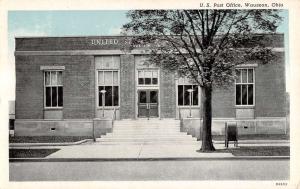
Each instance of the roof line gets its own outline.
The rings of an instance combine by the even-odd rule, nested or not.
[[[63,35],[61,36],[17,36],[13,37],[16,39],[21,38],[78,38],[95,37],[125,37],[125,36],[129,37],[134,36],[139,36],[137,35]],[[284,33],[255,33],[258,35],[284,35]]]

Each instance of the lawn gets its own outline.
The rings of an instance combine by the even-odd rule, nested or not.
[[[9,158],[43,158],[61,149],[9,149]]]
[[[93,137],[87,136],[17,136],[11,137],[10,135],[9,139],[9,143],[53,143],[70,142],[76,142],[85,139],[90,139]]]
[[[264,134],[255,134],[251,135],[238,135],[238,140],[288,140],[290,139],[289,135],[281,134],[268,134],[270,135]],[[213,140],[219,140],[217,141],[223,140],[223,141],[225,140],[225,136],[223,135],[213,135]]]
[[[217,152],[229,152],[233,154],[235,156],[290,156],[290,147],[286,146],[243,146],[241,147],[235,148],[231,148],[219,150],[215,151]]]

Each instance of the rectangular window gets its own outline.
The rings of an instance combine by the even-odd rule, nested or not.
[[[139,70],[138,73],[138,85],[158,85],[158,70]]]
[[[237,69],[236,72],[237,77],[236,80],[236,105],[254,105],[254,69],[252,68],[244,68],[242,69]]]
[[[101,70],[103,71],[98,71],[98,105],[99,107],[103,105],[106,106],[119,106],[119,75],[118,71],[110,70]],[[103,103],[104,101],[104,105]]]
[[[178,85],[177,95],[178,99],[178,106],[190,106],[188,105],[194,106],[198,106],[199,104],[199,99],[198,95],[199,95],[198,85]],[[190,92],[188,91],[193,90]]]
[[[63,88],[62,75],[62,71],[54,71],[50,70],[52,71],[45,71],[44,74],[44,83],[45,89],[44,91],[45,107],[63,107]]]

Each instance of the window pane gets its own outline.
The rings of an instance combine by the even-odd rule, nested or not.
[[[152,78],[152,84],[156,85],[157,83],[158,85],[158,79],[156,78]]]
[[[105,94],[105,106],[112,106],[112,86],[105,86],[106,93]]]
[[[98,85],[104,85],[103,76],[103,71],[99,71],[98,74]]]
[[[62,80],[62,72],[60,71],[58,72],[57,73],[57,84],[59,85],[63,85]]]
[[[158,71],[153,71],[152,74],[153,79],[154,78],[158,78]]]
[[[114,95],[113,100],[113,104],[114,106],[118,106],[119,104],[119,92],[118,88],[120,88],[118,86],[114,86],[113,89],[113,93]]]
[[[180,84],[184,84],[185,83],[185,79],[182,77],[181,76],[178,80],[179,85]]]
[[[145,78],[152,78],[152,71],[145,71]]]
[[[104,74],[104,84],[107,85],[111,85],[113,80],[112,79],[112,72],[110,71],[105,71]]]
[[[145,73],[145,83],[146,85],[150,85],[151,84],[152,72],[153,71],[147,71],[143,72]]]
[[[187,90],[192,88],[192,85],[185,85],[184,88],[184,105],[190,105],[190,99],[189,92]]]
[[[241,73],[240,69],[237,69],[236,72],[237,77],[236,82],[237,83],[241,83]]]
[[[46,85],[50,85],[50,72],[45,72],[45,83]]]
[[[144,83],[144,78],[139,78],[138,81],[140,85],[143,85]]]
[[[53,86],[57,85],[57,72],[55,71],[51,71],[51,85]]]
[[[99,101],[98,99],[99,103],[99,106],[102,106],[102,93],[100,91],[104,89],[104,87],[103,86],[99,86],[98,89],[99,91],[98,95]]]
[[[241,105],[241,85],[236,85],[236,105]]]
[[[248,72],[248,83],[253,83],[253,69],[249,69]]]
[[[144,78],[144,72],[142,71],[138,71],[138,78]]]
[[[139,96],[139,103],[146,103],[147,101],[146,95],[146,91],[140,91]]]
[[[178,85],[178,105],[181,106],[183,105],[183,85]]]
[[[242,69],[242,83],[247,83],[247,69]]]
[[[248,105],[253,105],[253,85],[251,84],[252,85],[248,85]]]
[[[46,87],[46,107],[51,107],[51,87]]]
[[[157,91],[150,91],[150,103],[157,103],[158,102],[158,98]]]
[[[247,105],[247,85],[242,85],[242,105]]]
[[[191,104],[195,105],[198,105],[198,86],[196,85],[194,85],[193,88],[194,89],[193,94],[193,103]]]
[[[117,86],[119,81],[118,80],[118,72],[117,71],[113,71],[113,85],[116,86]]]
[[[52,107],[56,107],[57,105],[57,87],[52,87]]]
[[[150,85],[151,83],[151,78],[145,78],[145,85]]]
[[[58,87],[58,106],[63,106],[63,87]]]

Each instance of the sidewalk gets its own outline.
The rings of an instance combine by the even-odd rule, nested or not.
[[[45,158],[96,158],[119,159],[123,158],[128,159],[156,158],[191,158],[214,157],[233,157],[232,153],[200,153],[196,151],[200,149],[200,142],[199,144],[187,145],[182,145],[178,144],[174,145],[170,144],[133,144],[111,145],[93,145],[95,144],[88,145],[84,145],[63,147],[60,151],[52,154]],[[216,145],[215,148],[221,148],[221,145]]]
[[[230,153],[218,152],[208,153],[204,153],[196,152],[201,148],[201,143],[200,141],[194,144],[156,144],[158,143],[151,144],[147,143],[131,144],[103,144],[98,142],[96,143],[90,141],[79,145],[59,146],[42,146],[12,147],[14,148],[31,149],[60,148],[60,150],[44,158],[38,158],[36,159],[53,160],[73,160],[77,161],[81,159],[84,160],[133,160],[156,159],[164,159],[168,160],[175,159],[232,159],[241,158],[234,155]],[[245,141],[239,141],[239,146],[289,146],[289,141],[272,141],[268,140],[260,141],[253,140]],[[214,141],[214,147],[217,149],[225,149],[224,145],[224,141]],[[253,157],[244,156],[243,158],[276,158],[277,156],[268,157],[258,156],[251,156]],[[230,143],[229,147],[232,148],[234,144]]]

